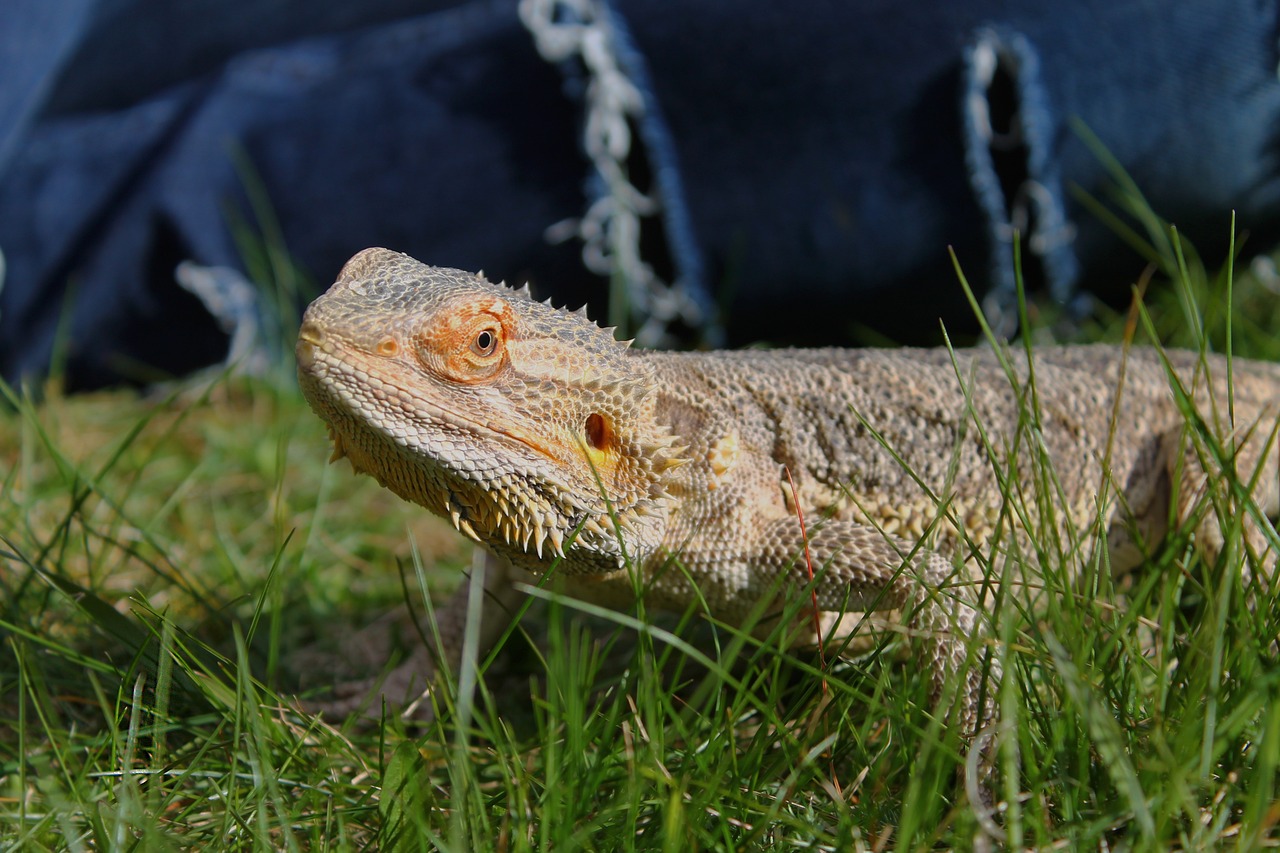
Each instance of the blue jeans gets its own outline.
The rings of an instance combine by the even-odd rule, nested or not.
[[[866,326],[907,341],[929,339],[941,317],[954,327],[970,320],[947,255],[949,245],[994,306],[1006,301],[1012,285],[1010,234],[1023,231],[1030,283],[1067,303],[1083,289],[1122,296],[1144,263],[1069,190],[1103,195],[1108,173],[1072,127],[1079,118],[1126,168],[1155,209],[1213,256],[1225,242],[1232,208],[1258,250],[1273,241],[1280,225],[1276,3],[1215,0],[1193,3],[1117,0],[821,3],[798,15],[776,4],[721,0],[685,4],[613,0],[602,13],[615,66],[643,98],[626,166],[662,206],[646,216],[636,250],[667,281],[678,282],[689,310],[680,316],[717,341],[850,343]],[[244,268],[234,223],[258,227],[246,185],[267,198],[291,256],[322,286],[352,252],[382,244],[437,264],[474,268],[573,303],[603,298],[604,280],[584,264],[578,240],[548,241],[548,228],[581,215],[609,190],[581,144],[591,73],[580,58],[544,60],[512,2],[391,0],[260,4],[247,0],[174,4],[155,0],[11,0],[0,18],[0,247],[7,268],[0,300],[0,374],[10,380],[47,370],[59,322],[65,322],[68,381],[78,388],[186,371],[222,358],[226,336],[195,298],[173,283],[179,261]]]

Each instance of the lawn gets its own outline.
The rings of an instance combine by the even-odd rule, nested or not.
[[[1048,587],[1043,611],[1004,611],[993,649],[1004,660],[997,816],[976,813],[965,792],[963,746],[931,706],[928,674],[911,663],[910,644],[892,637],[848,661],[779,650],[731,625],[708,625],[696,612],[652,626],[645,613],[606,616],[560,600],[537,607],[499,650],[478,662],[475,692],[441,685],[435,722],[410,728],[393,717],[361,724],[313,712],[339,668],[324,663],[364,641],[358,631],[408,600],[419,612],[462,582],[470,550],[452,528],[327,460],[329,442],[282,365],[266,378],[221,377],[152,391],[63,396],[54,382],[31,393],[8,388],[0,425],[0,849],[468,850],[917,849],[1009,846],[1076,849],[1250,849],[1277,844],[1280,719],[1276,592],[1241,588],[1241,550],[1231,546],[1217,566],[1202,565],[1185,533],[1178,533],[1133,577],[1113,582],[1101,562],[1081,579],[1067,576],[1072,558],[1052,542],[1010,559],[1033,561]],[[1192,345],[1280,359],[1274,267],[1256,263],[1245,275],[1207,274],[1173,242],[1151,241],[1150,315],[1100,316],[1081,336]],[[1035,340],[1049,337],[1050,320],[1039,315]]]

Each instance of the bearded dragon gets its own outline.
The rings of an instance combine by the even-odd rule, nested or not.
[[[398,495],[446,518],[491,554],[483,629],[488,636],[505,626],[512,581],[530,582],[552,567],[572,595],[623,608],[640,593],[648,605],[683,610],[693,604],[728,623],[793,595],[814,603],[821,619],[794,625],[795,642],[811,642],[851,611],[896,611],[923,641],[934,680],[960,684],[959,723],[970,735],[992,717],[992,689],[1001,672],[987,618],[1005,555],[1032,542],[1027,528],[1058,537],[1082,564],[1103,546],[1114,571],[1133,569],[1166,534],[1169,520],[1187,524],[1210,557],[1223,541],[1205,498],[1225,481],[1212,463],[1215,447],[1232,447],[1238,476],[1264,513],[1278,510],[1275,442],[1280,366],[1235,360],[1208,355],[1103,346],[1061,347],[1026,353],[986,349],[792,349],[680,353],[635,350],[586,318],[468,272],[427,266],[405,255],[374,248],[357,254],[305,313],[296,350],[302,392],[330,430],[335,454]],[[430,682],[430,655],[408,662],[381,687],[393,703],[411,703]],[[465,604],[441,608],[439,659],[456,662]],[[1261,526],[1250,524],[1250,547],[1267,547]],[[1048,472],[1050,488],[1030,486]]]

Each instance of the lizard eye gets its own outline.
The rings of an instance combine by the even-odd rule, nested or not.
[[[479,300],[471,299],[458,306],[442,311],[419,329],[414,339],[416,359],[427,369],[449,381],[466,384],[488,381],[500,372],[507,363],[507,347],[511,339],[514,320],[508,305],[500,300]]]
[[[478,332],[474,338],[471,345],[471,350],[475,355],[483,357],[488,357],[492,355],[496,348],[498,339],[495,330],[486,327]]]

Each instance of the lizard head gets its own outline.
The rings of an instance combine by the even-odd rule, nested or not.
[[[599,571],[606,553],[616,569],[617,545],[609,510],[623,528],[643,533],[663,512],[668,471],[680,462],[668,429],[654,425],[651,367],[580,312],[563,311],[477,274],[427,266],[405,255],[375,248],[360,252],[345,265],[334,284],[305,312],[296,349],[301,389],[313,409],[329,426],[336,458],[347,457],[356,471],[369,474],[400,496],[451,520],[461,531],[516,563],[530,568],[540,562],[545,549],[562,556],[568,570]],[[580,534],[567,553],[573,531]]]

